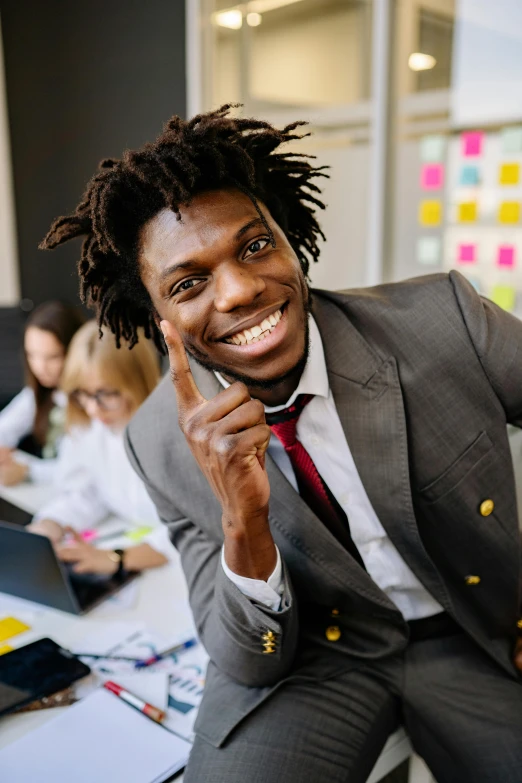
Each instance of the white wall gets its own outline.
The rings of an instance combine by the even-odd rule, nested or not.
[[[7,106],[2,40],[0,27],[0,306],[13,306],[18,303],[20,296],[18,269],[18,260],[11,164],[11,160]]]

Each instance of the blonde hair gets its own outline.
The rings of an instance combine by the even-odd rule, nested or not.
[[[72,392],[82,388],[94,365],[106,383],[130,399],[133,414],[155,388],[160,378],[160,372],[158,355],[151,342],[141,335],[138,343],[130,351],[128,342],[121,338],[121,348],[117,348],[114,335],[107,328],[102,328],[102,337],[100,338],[98,324],[92,320],[84,324],[77,332],[71,341],[64,367],[60,387],[68,395],[67,418],[67,426],[87,426],[90,422],[88,415],[72,396]]]

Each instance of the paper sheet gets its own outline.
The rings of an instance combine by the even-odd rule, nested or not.
[[[2,772],[2,783],[17,783],[42,780],[42,771],[48,771],[54,783],[92,783],[96,781],[124,781],[128,783],[160,783],[185,766],[190,750],[190,744],[155,723],[106,690],[101,689],[92,695],[0,751],[0,768]]]
[[[440,201],[436,200],[424,200],[420,202],[419,209],[419,223],[423,226],[437,226],[441,224],[442,210],[442,206]]]

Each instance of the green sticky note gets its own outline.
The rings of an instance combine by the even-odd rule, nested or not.
[[[514,308],[515,304],[516,292],[514,286],[501,285],[497,285],[493,287],[491,298],[491,300],[508,312],[512,312]]]
[[[441,242],[439,237],[431,236],[426,236],[424,237],[420,237],[417,242],[417,260],[419,264],[429,266],[438,265],[440,261],[441,251]]]
[[[442,135],[429,135],[423,137],[420,141],[420,160],[426,163],[443,163],[446,146],[446,137]]]
[[[147,535],[153,531],[153,528],[149,526],[144,526],[133,529],[125,534],[126,538],[132,541],[139,541]]]
[[[522,152],[522,126],[515,126],[513,127],[508,127],[503,129],[501,133],[501,147],[503,153],[515,153]]]

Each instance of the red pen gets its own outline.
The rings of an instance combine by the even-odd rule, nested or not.
[[[140,698],[131,693],[121,686],[112,681],[107,681],[103,684],[105,688],[148,717],[158,723],[162,723],[166,716],[166,713],[162,710],[144,701]]]

